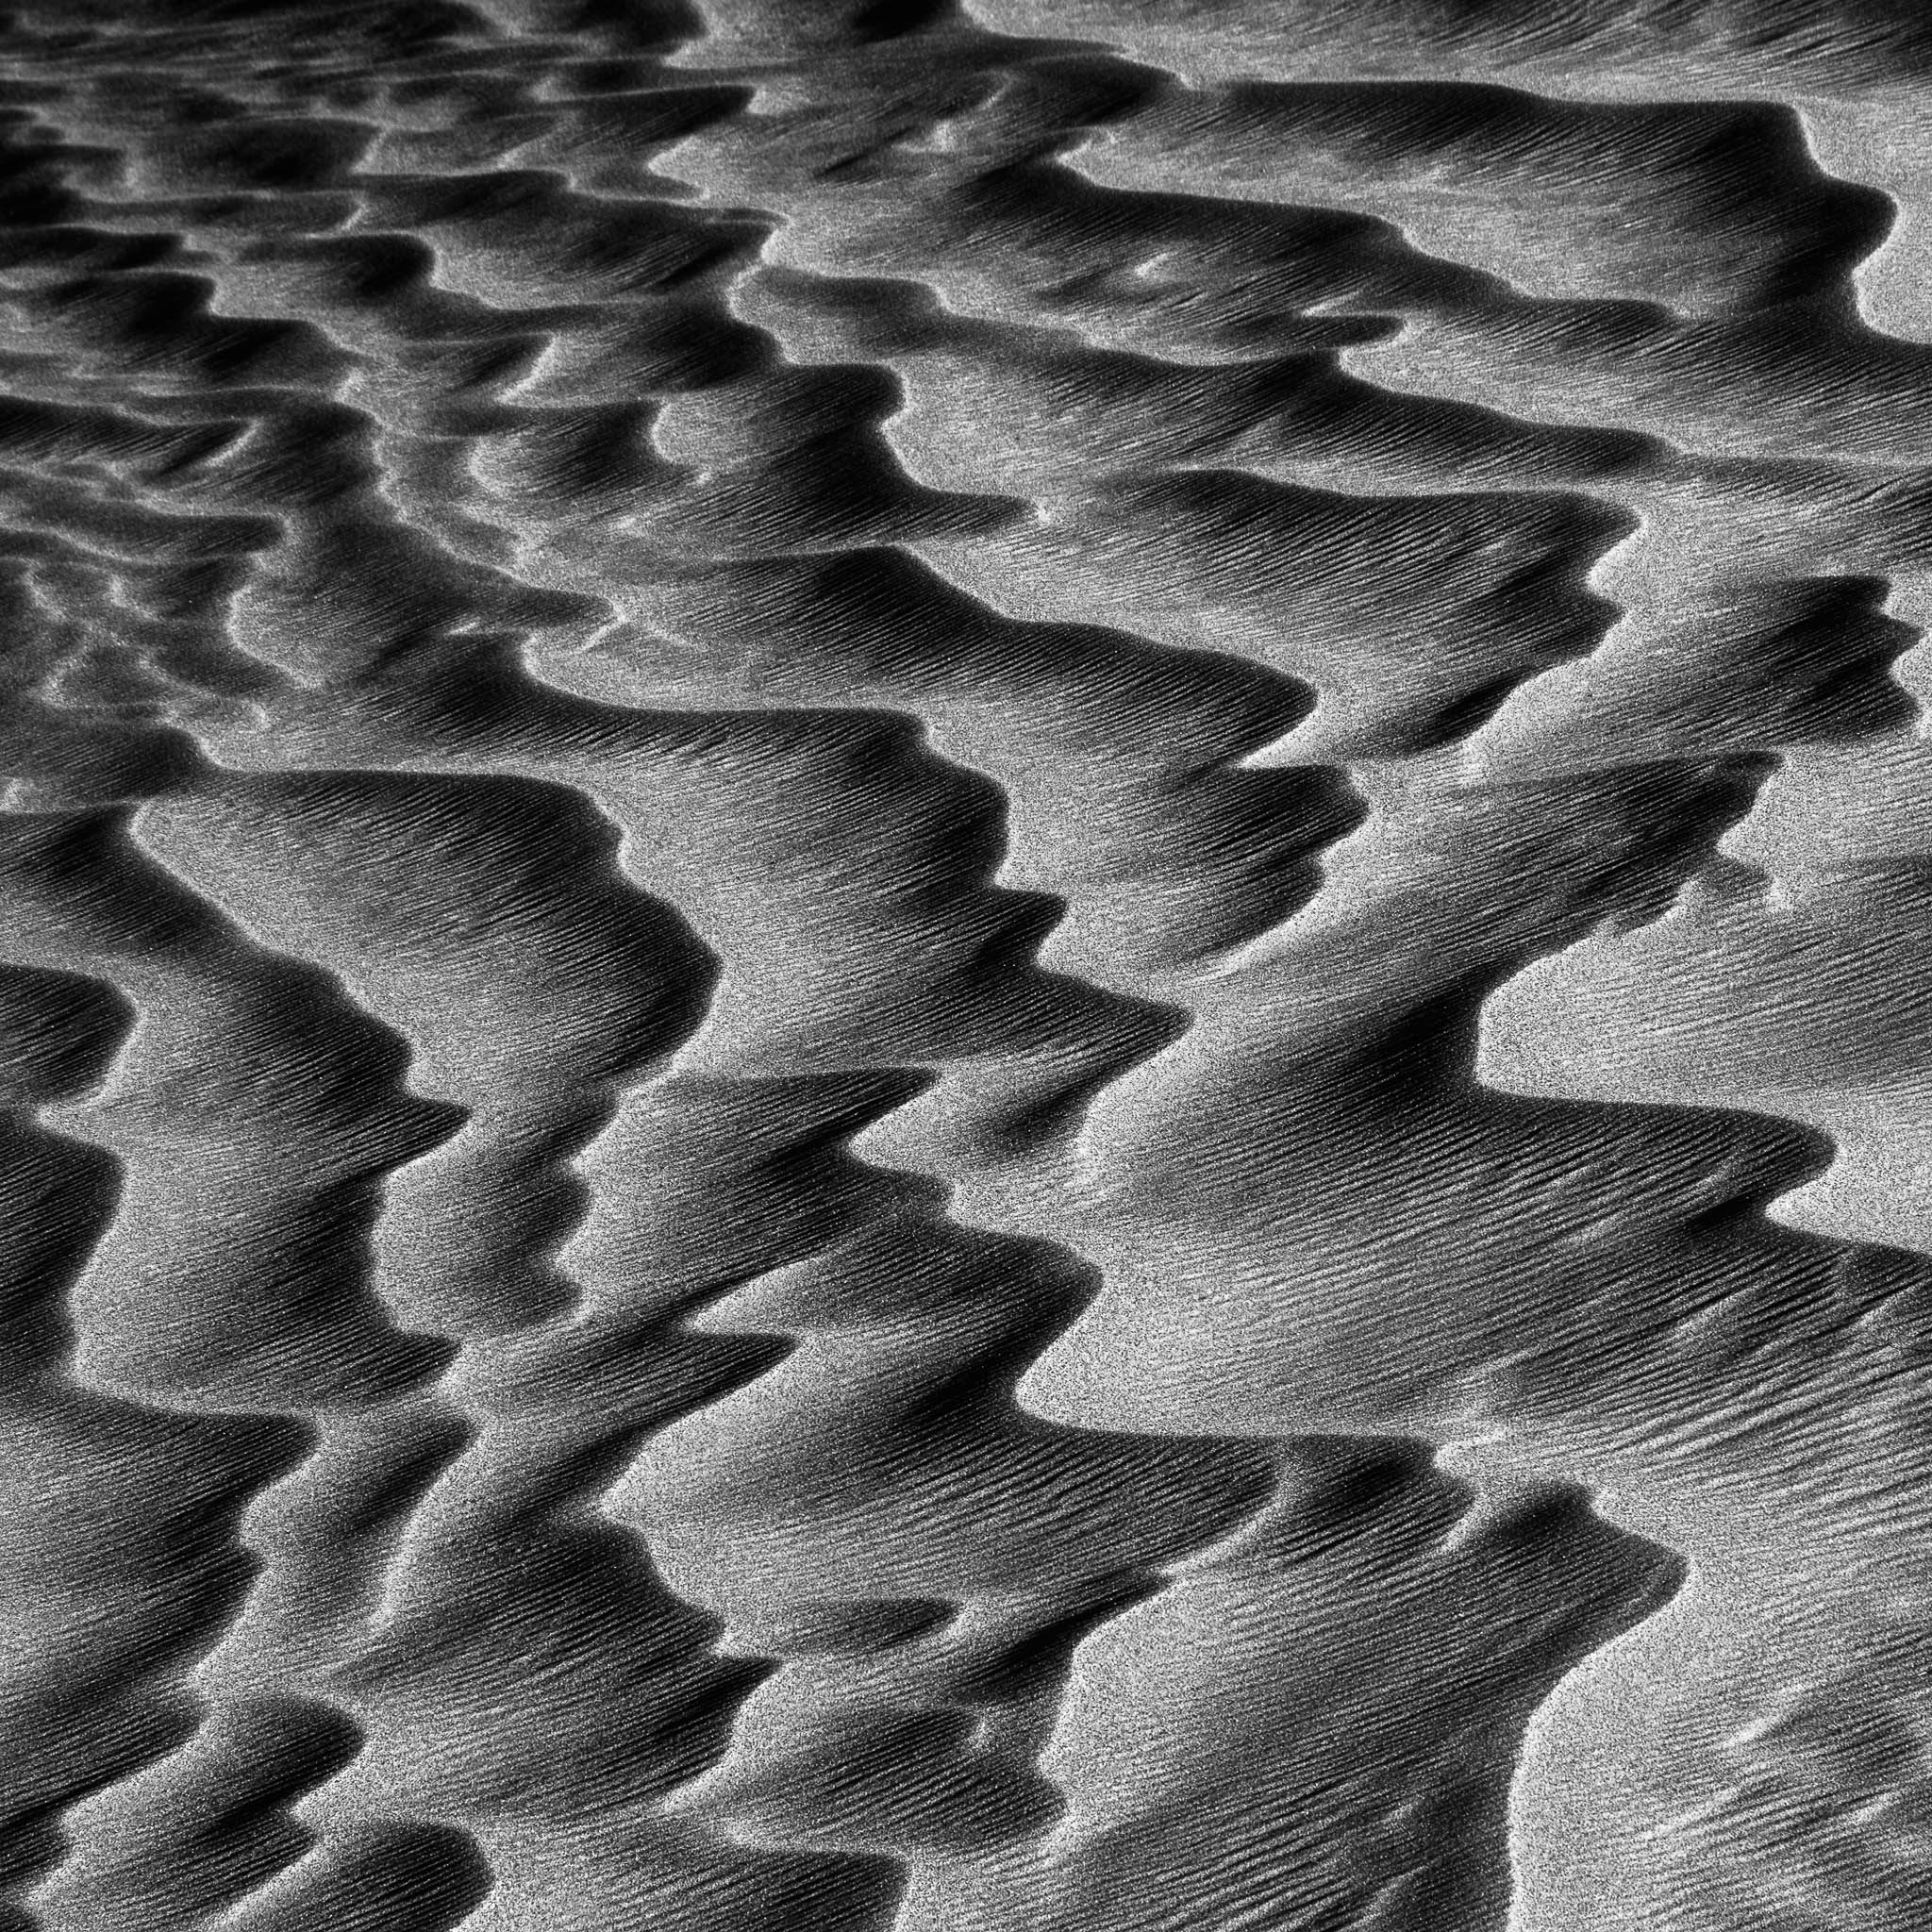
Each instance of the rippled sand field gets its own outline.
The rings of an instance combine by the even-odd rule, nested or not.
[[[63,1932],[1906,1932],[1932,1924],[1932,11],[1825,0],[20,0],[0,22],[0,1929]]]

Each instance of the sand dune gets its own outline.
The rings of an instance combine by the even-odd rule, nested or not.
[[[1932,23],[1893,0],[1607,0],[1456,8],[1411,0],[25,0],[5,16],[0,1025],[5,1176],[0,1926],[28,1932],[1811,1932],[1932,1918],[1924,1557],[1930,1547],[1932,769],[1920,639],[1932,609]]]

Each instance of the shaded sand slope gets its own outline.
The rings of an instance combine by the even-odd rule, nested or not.
[[[0,1163],[4,1163],[0,1925],[42,1932],[1752,1932],[1922,1924],[1932,1903],[1925,1654],[1932,1123],[1932,780],[1920,636],[1932,602],[1931,28],[1906,6],[1591,0],[1565,8],[1298,0],[425,0],[403,6],[26,0],[5,16],[0,364]]]

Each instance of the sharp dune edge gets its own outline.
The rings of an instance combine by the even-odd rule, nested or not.
[[[1932,1441],[1923,1392],[1932,1340],[1932,18],[1903,0],[25,0],[4,16],[0,1056],[7,1084],[0,1926],[10,1932],[1800,1932],[1932,1924]]]

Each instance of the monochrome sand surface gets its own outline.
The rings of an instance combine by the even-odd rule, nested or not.
[[[0,1927],[30,1932],[1781,1932],[1932,1925],[1932,15],[1908,0],[21,0],[2,21],[0,1057],[7,1084],[0,1421]]]

